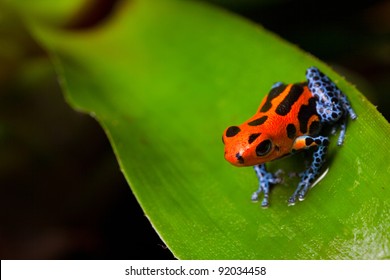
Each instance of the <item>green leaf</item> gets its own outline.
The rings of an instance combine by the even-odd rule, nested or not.
[[[234,15],[199,2],[166,0],[162,1],[136,0],[123,3],[108,20],[92,29],[78,31],[62,29],[45,24],[37,17],[26,18],[36,37],[52,54],[67,98],[73,107],[92,114],[104,128],[111,142],[123,172],[131,188],[152,224],[177,258],[184,259],[381,259],[390,257],[390,198],[389,125],[361,93],[323,63],[260,27]],[[273,83],[277,81],[292,82],[303,81],[306,68],[313,65],[317,66],[333,79],[348,96],[358,116],[357,121],[349,121],[344,146],[336,147],[333,136],[327,163],[328,173],[309,193],[306,200],[288,208],[286,201],[296,187],[297,178],[289,178],[288,172],[302,170],[302,156],[296,156],[273,162],[269,167],[274,170],[281,168],[285,170],[285,182],[272,188],[269,210],[250,202],[251,193],[257,188],[257,180],[251,168],[235,168],[224,160],[221,136],[225,127],[242,122],[252,115]]]
[[[37,0],[33,2],[29,0],[3,0],[0,3],[0,7],[9,5],[19,12],[23,18],[29,18],[33,17],[52,25],[61,25],[65,24],[75,18],[78,11],[82,10],[82,8],[88,4],[88,0],[70,1],[65,1],[61,0],[57,1],[45,0]]]

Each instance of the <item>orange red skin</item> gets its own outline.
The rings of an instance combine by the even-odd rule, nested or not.
[[[304,90],[300,97],[293,104],[288,114],[284,116],[278,114],[274,111],[280,103],[285,99],[293,84],[289,84],[280,95],[271,100],[272,107],[267,112],[260,112],[266,102],[267,96],[262,101],[256,114],[245,122],[238,126],[240,129],[240,133],[233,137],[226,137],[227,128],[223,135],[223,141],[225,145],[225,159],[235,166],[250,166],[262,164],[282,157],[292,153],[295,150],[299,150],[308,148],[303,139],[297,139],[298,136],[309,135],[309,127],[314,121],[321,122],[317,114],[311,116],[305,128],[300,127],[300,123],[298,119],[298,113],[302,105],[309,105],[309,100],[313,95],[307,86],[304,86]],[[271,152],[262,157],[256,156],[256,145],[267,139],[272,140],[272,145]],[[287,125],[294,124],[296,128],[295,138],[290,138],[287,134]],[[264,116],[267,116],[267,120],[262,124],[258,126],[251,126],[248,123]],[[261,133],[253,143],[248,144],[248,139],[251,134]],[[244,159],[244,163],[239,163],[236,156],[238,152]]]

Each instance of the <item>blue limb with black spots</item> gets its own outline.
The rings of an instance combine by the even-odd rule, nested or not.
[[[353,120],[357,118],[357,116],[351,106],[347,98],[335,84],[325,75],[315,67],[309,67],[306,72],[306,76],[308,83],[308,87],[317,101],[316,106],[317,113],[319,114],[322,123],[328,123],[333,124],[342,118],[342,122],[340,126],[340,133],[337,144],[341,146],[344,140],[346,128],[346,123],[349,115]]]
[[[268,200],[269,194],[270,184],[276,184],[281,182],[281,180],[278,176],[271,173],[266,170],[265,164],[260,164],[262,165],[255,165],[254,168],[256,174],[258,178],[259,183],[259,187],[257,191],[253,193],[251,197],[252,201],[257,201],[259,196],[262,192],[264,193],[264,197],[262,201],[261,206],[265,208],[269,206],[269,202]]]
[[[306,194],[310,188],[319,173],[320,168],[321,168],[325,161],[325,157],[329,143],[328,137],[322,136],[314,137],[306,136],[306,140],[309,144],[313,143],[317,145],[313,153],[313,159],[311,164],[309,168],[300,174],[301,180],[297,187],[295,191],[288,201],[288,205],[294,205],[297,197],[301,201],[304,199]]]

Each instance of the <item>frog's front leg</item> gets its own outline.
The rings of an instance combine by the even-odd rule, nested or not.
[[[281,179],[273,174],[267,171],[264,163],[260,165],[256,165],[255,164],[254,169],[259,181],[259,187],[257,191],[253,193],[252,198],[251,196],[252,201],[257,201],[260,194],[262,192],[264,193],[264,197],[262,201],[261,206],[265,208],[269,206],[269,200],[268,202],[270,184],[275,184],[280,183]]]
[[[309,168],[300,174],[301,180],[297,187],[295,191],[288,201],[288,205],[294,205],[297,197],[301,202],[305,197],[305,196],[311,185],[312,185],[318,174],[320,169],[325,161],[325,157],[327,150],[329,144],[328,137],[322,136],[313,137],[309,136],[299,136],[293,145],[301,149],[303,144],[307,146],[304,148],[314,147],[313,158],[312,162]]]

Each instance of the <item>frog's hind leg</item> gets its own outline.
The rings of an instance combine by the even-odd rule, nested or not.
[[[347,119],[349,114],[352,120],[356,119],[357,117],[347,98],[335,84],[331,81],[329,77],[324,74],[315,67],[309,67],[306,73],[309,89],[317,100],[316,109],[323,123],[334,123],[341,120],[340,131],[340,135],[338,139],[338,145],[342,145],[345,136]]]
[[[331,123],[335,122],[341,118],[343,114],[343,107],[340,99],[340,95],[343,95],[334,83],[325,75],[321,72],[315,67],[311,67],[307,69],[306,76],[308,82],[308,86],[317,101],[316,109],[321,118],[321,121]]]

